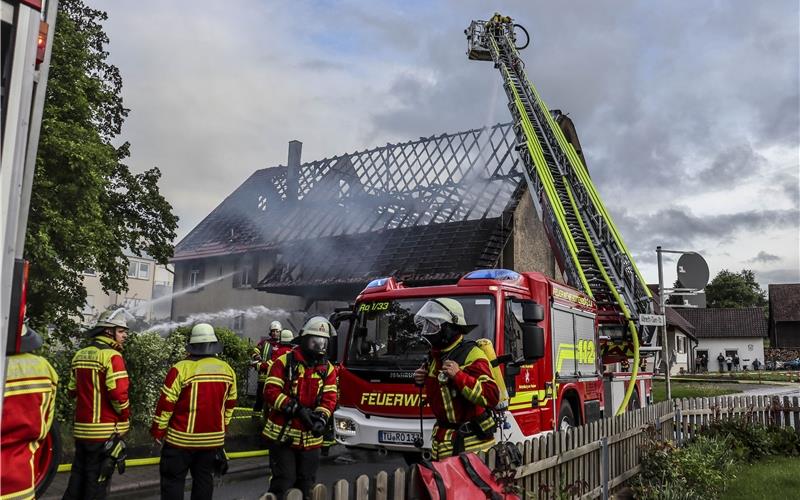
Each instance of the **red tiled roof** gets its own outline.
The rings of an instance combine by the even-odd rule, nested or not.
[[[713,308],[675,309],[678,313],[695,327],[695,336],[699,338],[755,337],[767,337],[767,323],[762,309],[757,307],[750,308]]]

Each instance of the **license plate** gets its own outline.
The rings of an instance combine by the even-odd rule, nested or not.
[[[378,436],[378,441],[382,443],[387,443],[406,444],[413,445],[415,439],[419,438],[422,435],[418,432],[383,431],[379,431]]]

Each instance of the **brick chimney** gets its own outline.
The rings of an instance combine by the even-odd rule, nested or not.
[[[296,201],[298,198],[300,188],[299,183],[301,159],[302,147],[302,142],[295,140],[289,141],[287,168],[287,176],[286,174],[287,185],[286,200],[289,202]]]

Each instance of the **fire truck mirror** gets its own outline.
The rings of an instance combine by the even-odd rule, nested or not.
[[[538,323],[544,319],[544,311],[543,307],[539,304],[533,301],[529,300],[521,300],[523,321],[533,323]]]
[[[544,357],[544,332],[543,328],[527,322],[522,324],[523,336],[523,352],[524,358],[527,363],[531,363]]]

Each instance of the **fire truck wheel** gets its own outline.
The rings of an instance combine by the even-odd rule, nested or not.
[[[635,410],[641,408],[639,393],[638,389],[634,389],[628,404],[627,410]]]
[[[559,412],[558,423],[558,430],[564,430],[570,427],[575,427],[575,419],[571,405],[565,400],[562,403],[561,408]]]

